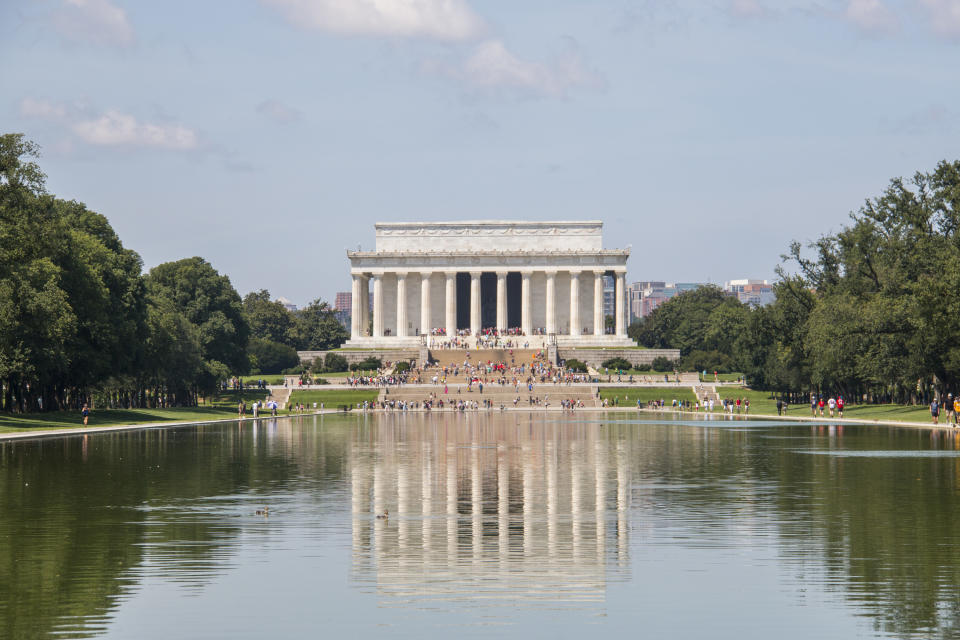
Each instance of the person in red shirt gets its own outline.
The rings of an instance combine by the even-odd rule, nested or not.
[[[821,396],[818,401],[818,407],[820,416],[822,417],[824,416],[824,412],[825,402],[822,396]]]
[[[844,398],[841,394],[837,399],[837,406],[840,419],[843,417],[843,413],[845,404]]]

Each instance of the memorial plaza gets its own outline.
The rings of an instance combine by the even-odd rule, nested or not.
[[[528,222],[500,221],[467,221],[457,222],[377,223],[375,251],[348,251],[352,280],[352,326],[347,348],[366,348],[511,346],[630,347],[635,345],[627,336],[626,267],[630,249],[604,249],[602,239],[602,221]],[[616,298],[613,326],[607,328],[604,313],[604,277],[614,277]],[[368,302],[372,291],[372,321]]]

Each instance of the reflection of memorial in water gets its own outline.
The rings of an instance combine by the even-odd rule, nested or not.
[[[438,600],[467,598],[524,604],[603,601],[608,579],[625,579],[628,563],[629,456],[623,440],[611,444],[595,425],[561,427],[525,416],[509,421],[481,416],[469,422],[452,415],[413,421],[400,416],[357,431],[349,453],[353,506],[353,547],[355,578],[362,583],[375,584],[380,594],[401,600]],[[389,510],[388,520],[376,520],[372,515]]]

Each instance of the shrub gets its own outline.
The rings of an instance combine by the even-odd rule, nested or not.
[[[565,361],[565,366],[568,371],[575,372],[580,372],[584,373],[587,372],[587,365],[581,361],[576,359],[569,359]]]
[[[698,371],[703,371],[725,373],[730,372],[733,368],[732,358],[728,355],[718,351],[704,351],[696,350],[691,352],[682,359],[683,368],[687,370]]]
[[[651,371],[653,367],[649,364],[636,364],[633,368],[638,371]]]
[[[395,372],[398,374],[403,373],[409,371],[411,367],[409,362],[405,361],[401,361],[396,363],[395,368]]]
[[[359,362],[352,364],[349,368],[351,371],[374,370],[381,368],[382,364],[381,359],[374,357],[369,357]]]
[[[251,338],[248,345],[247,352],[251,363],[255,363],[256,373],[263,374],[277,374],[284,370],[299,366],[300,361],[296,350],[286,345],[268,340],[257,338]]]
[[[616,370],[629,370],[632,368],[632,364],[627,360],[621,357],[617,357],[606,360],[601,364],[605,368]]]
[[[669,360],[669,359],[663,356],[659,356],[653,360],[652,365],[653,370],[658,371],[673,371],[676,365],[676,361]]]
[[[340,354],[332,353],[328,353],[325,358],[323,371],[328,372],[343,372],[348,370],[348,364],[346,358]]]

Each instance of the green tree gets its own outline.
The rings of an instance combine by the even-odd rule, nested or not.
[[[298,350],[331,350],[339,347],[349,338],[349,334],[337,320],[333,309],[325,302],[318,299],[311,302],[308,306],[293,313],[294,324],[289,333],[290,339],[289,344]]]
[[[170,300],[176,310],[198,329],[202,356],[206,364],[220,363],[236,374],[245,374],[249,365],[246,351],[249,338],[249,327],[240,297],[231,284],[229,278],[218,273],[210,264],[199,256],[159,265],[152,269],[146,279],[148,291],[154,298]]]
[[[243,306],[250,328],[250,336],[274,342],[292,345],[289,333],[294,324],[293,315],[279,302],[271,300],[269,291],[263,289],[259,291],[248,293],[243,299]]]
[[[251,338],[248,347],[248,354],[252,368],[255,369],[254,373],[269,374],[277,374],[300,365],[300,360],[295,349],[287,345],[277,342],[260,338]]]

